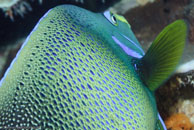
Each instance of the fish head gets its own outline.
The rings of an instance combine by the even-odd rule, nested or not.
[[[114,40],[114,44],[116,43],[126,54],[132,57],[138,58],[142,58],[144,54],[144,52],[142,48],[134,34],[129,23],[128,22],[124,17],[117,14],[115,14],[110,11],[106,11],[102,14],[109,23],[111,27],[110,32],[109,32],[111,36],[112,40]]]
[[[124,17],[117,14],[112,13],[111,11],[107,10],[102,13],[97,13],[93,12],[74,6],[65,6],[66,10],[67,11],[63,14],[68,13],[71,18],[71,20],[81,27],[86,31],[84,32],[88,32],[92,35],[96,35],[101,39],[109,46],[111,46],[112,50],[120,55],[121,54],[120,58],[121,57],[127,57],[123,55],[129,55],[127,56],[138,58],[142,58],[144,54],[144,52],[133,32],[130,25]]]

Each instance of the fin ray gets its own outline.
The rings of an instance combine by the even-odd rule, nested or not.
[[[168,78],[171,73],[173,72],[177,65],[178,64],[183,52],[185,43],[186,41],[186,36],[187,28],[186,23],[182,20],[177,20],[163,29],[162,31],[156,38],[149,49],[146,54],[142,59],[141,61],[142,67],[142,78],[144,82],[148,87],[149,89],[153,91],[158,88],[158,87],[164,80]]]

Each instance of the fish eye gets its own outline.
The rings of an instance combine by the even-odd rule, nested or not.
[[[113,24],[117,24],[117,20],[114,14],[111,15],[111,19],[113,23]]]
[[[105,11],[103,14],[108,21],[114,25],[117,25],[117,19],[115,15],[111,12],[109,11]]]

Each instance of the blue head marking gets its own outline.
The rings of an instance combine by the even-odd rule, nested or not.
[[[142,58],[144,54],[144,52],[141,47],[132,31],[130,26],[124,17],[117,15],[114,14],[109,11],[105,11],[104,14],[105,18],[116,28],[112,33],[112,38],[115,42],[117,44],[121,47],[126,54],[136,58]]]

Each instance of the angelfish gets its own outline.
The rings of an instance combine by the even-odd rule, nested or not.
[[[186,39],[186,32],[187,28],[184,20],[178,20],[166,27],[155,39],[146,54],[144,52],[138,41],[132,31],[130,25],[123,16],[118,15],[108,11],[101,13],[94,13],[84,9],[71,5],[62,5],[49,10],[39,21],[26,40],[0,82],[0,129],[15,129],[19,128],[24,129],[83,130],[158,130],[166,129],[158,113],[155,100],[153,93],[173,72],[181,57]]]

